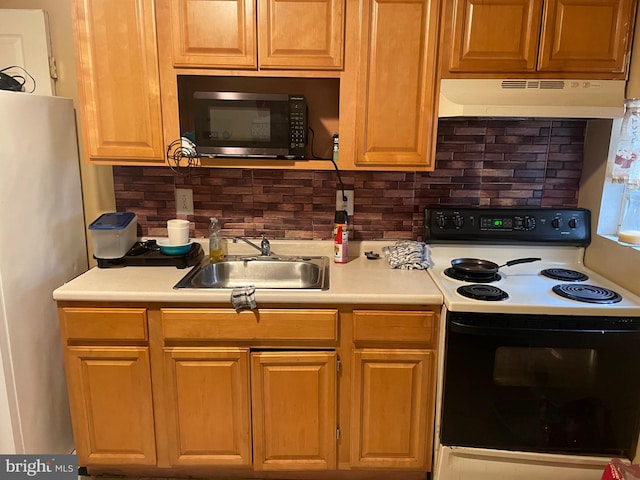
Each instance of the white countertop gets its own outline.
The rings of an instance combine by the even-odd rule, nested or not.
[[[273,253],[277,255],[325,255],[331,258],[330,275],[330,288],[326,290],[256,289],[255,297],[258,306],[268,303],[315,304],[378,304],[435,305],[442,304],[443,296],[425,270],[402,270],[390,268],[381,251],[383,246],[392,245],[394,241],[349,242],[349,262],[345,264],[336,264],[332,262],[333,241],[281,241],[273,240],[271,244]],[[120,268],[93,268],[55,290],[52,297],[58,301],[168,302],[230,303],[231,289],[174,289],[173,286],[190,270],[171,267],[127,267]],[[251,255],[256,251],[244,243],[228,245],[228,254]],[[364,251],[373,251],[380,254],[380,260],[370,260],[365,257]],[[207,239],[198,239],[207,253]]]

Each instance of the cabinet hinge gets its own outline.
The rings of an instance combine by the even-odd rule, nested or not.
[[[341,372],[341,360],[339,356],[337,356],[336,365],[336,372],[339,373]]]
[[[338,425],[336,428],[336,440],[339,441],[340,439],[340,429]]]

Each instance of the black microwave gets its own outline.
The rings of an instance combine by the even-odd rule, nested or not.
[[[213,157],[236,157],[304,159],[307,142],[307,104],[304,95],[243,93],[232,92],[195,92],[193,97],[195,137],[195,145],[199,155]]]

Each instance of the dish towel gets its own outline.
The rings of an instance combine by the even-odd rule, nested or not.
[[[255,286],[251,285],[245,285],[247,286],[236,287],[232,289],[231,296],[231,302],[234,307],[237,311],[244,309],[251,309],[253,310],[257,308],[255,297]]]
[[[382,247],[382,251],[391,268],[404,269],[419,269],[423,270],[432,266],[427,245],[422,242],[403,240],[396,242],[395,245]]]

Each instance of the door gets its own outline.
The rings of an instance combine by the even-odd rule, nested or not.
[[[300,69],[331,69],[336,70],[342,68],[344,29],[344,0],[258,0],[259,63],[261,68]]]
[[[165,164],[165,150],[163,144],[154,0],[121,0],[114,2],[107,0],[73,0],[72,10],[77,67],[78,71],[81,126],[87,158],[95,162],[116,163],[144,162]]]
[[[48,28],[48,19],[45,11],[41,10],[17,9],[0,9],[0,70],[14,65],[23,67],[34,80],[17,68],[5,70],[6,74],[13,76],[18,75],[25,76],[24,91],[42,95],[55,95],[55,84],[50,71],[50,63],[53,59],[50,52],[51,47]]]
[[[148,347],[68,347],[65,353],[69,396],[79,465],[156,465],[155,437]]]
[[[627,64],[627,53],[630,47],[635,0],[546,0],[544,11],[544,20],[540,51],[539,71],[574,72],[625,73]]]
[[[170,462],[171,466],[186,465],[210,465],[251,466],[251,445],[249,391],[249,349],[199,348],[165,348],[166,397],[168,402],[166,411],[169,412],[168,435]]]
[[[444,445],[490,448],[505,450],[630,457],[634,454],[640,418],[640,378],[627,373],[640,370],[640,318],[615,318],[455,313],[448,312],[441,440]]]
[[[435,398],[434,386],[435,356],[433,351],[393,349],[389,350],[364,349],[353,352],[353,367],[350,464],[356,467],[426,470],[430,469],[431,449],[431,439],[433,435],[433,413]]]
[[[356,164],[361,167],[375,165],[429,167],[433,166],[432,152],[434,145],[436,121],[435,100],[435,72],[438,2],[434,0],[363,0],[361,20],[362,30],[360,41],[360,64],[357,90],[356,125],[357,139]]]
[[[173,50],[173,62],[176,67],[257,68],[256,33],[256,17],[255,0],[170,0],[171,4],[170,12],[171,16],[170,20]]]
[[[251,377],[252,391],[254,452],[254,469],[259,470],[332,470],[336,468],[337,420],[336,356],[335,352],[297,352],[252,352],[252,372]]]
[[[542,10],[542,0],[456,0],[450,4],[444,17],[445,21],[451,20],[449,41],[451,50],[448,68],[450,72],[534,72],[536,67]]]

